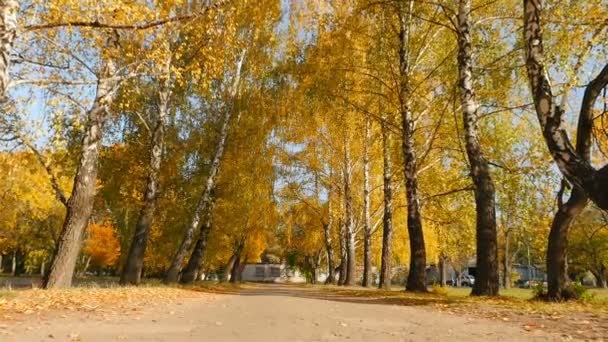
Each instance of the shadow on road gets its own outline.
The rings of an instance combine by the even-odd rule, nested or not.
[[[434,294],[422,294],[406,293],[402,291],[381,291],[373,289],[363,289],[341,288],[331,286],[323,288],[290,284],[256,284],[248,283],[238,287],[226,287],[204,288],[201,290],[216,293],[243,296],[278,296],[321,300],[365,304],[395,305],[416,306],[420,306],[438,304],[444,304],[448,302],[448,298]]]

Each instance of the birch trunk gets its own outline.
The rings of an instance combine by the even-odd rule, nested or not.
[[[49,273],[44,282],[44,287],[48,289],[53,288],[63,288],[71,286],[77,259],[82,243],[82,238],[92,212],[95,195],[99,153],[104,126],[107,119],[109,107],[113,100],[118,86],[119,81],[114,74],[116,69],[113,62],[109,60],[106,64],[105,69],[98,81],[96,94],[94,102],[88,113],[88,120],[82,143],[82,149],[73,184],[72,194],[67,205],[67,212],[49,269]]]
[[[459,73],[458,82],[463,112],[463,117],[465,140],[465,146],[470,166],[470,175],[474,184],[475,201],[476,205],[476,255],[477,269],[475,282],[472,291],[472,295],[497,296],[499,292],[499,269],[495,203],[495,188],[490,172],[489,165],[483,153],[479,139],[477,104],[475,100],[473,80],[473,67],[471,37],[471,0],[460,0],[457,18],[458,27],[457,31],[458,41],[458,69]]]
[[[341,261],[338,267],[339,268],[339,272],[338,285],[343,285],[345,284],[347,269],[347,262],[346,231],[346,227],[344,219],[340,219],[340,228],[339,232],[340,242],[340,255]]]
[[[407,209],[407,223],[411,253],[409,273],[405,290],[417,292],[427,292],[426,281],[426,252],[419,204],[417,178],[417,163],[413,136],[415,124],[411,110],[410,69],[409,61],[410,55],[410,29],[414,0],[405,0],[402,5],[402,10],[400,14],[399,49],[399,72],[400,82],[399,93],[400,111],[402,122],[402,149],[404,164],[404,177],[406,189]]]
[[[335,284],[335,270],[333,254],[332,241],[332,231],[331,231],[333,224],[333,214],[331,196],[331,188],[328,192],[328,221],[323,225],[324,231],[325,246],[327,255],[328,271],[328,275],[325,284]]]
[[[17,18],[19,7],[19,2],[15,0],[2,0],[0,3],[0,101],[2,101],[6,98],[6,94],[9,87],[10,79],[10,56],[17,33]]]
[[[371,116],[368,115],[366,119],[364,147],[364,265],[362,285],[368,287],[373,285],[372,270],[372,232],[370,212],[370,160],[369,153],[371,137],[371,131],[372,127]]]
[[[13,252],[12,259],[11,270],[11,274],[12,276],[16,276],[17,274],[17,252],[15,249]]]
[[[169,111],[170,87],[170,60],[161,83],[161,88],[159,92],[158,116],[150,139],[150,157],[148,167],[148,176],[144,198],[144,203],[141,209],[135,228],[134,234],[129,251],[126,262],[121,275],[120,284],[125,285],[129,284],[136,285],[140,285],[144,258],[150,231],[156,206],[156,201],[158,194],[158,182],[162,160],[162,156],[164,145],[165,122]]]
[[[211,212],[214,205],[214,199],[211,199],[210,208],[208,208],[208,212],[205,224],[201,227],[201,231],[187,264],[182,273],[180,282],[185,284],[194,282],[197,278],[199,273],[203,266],[203,262],[205,255],[209,235],[211,231],[212,224],[211,223]]]
[[[220,131],[219,139],[216,147],[203,193],[197,205],[192,219],[185,233],[181,243],[164,278],[164,283],[173,283],[178,281],[178,275],[189,248],[193,241],[195,232],[199,230],[196,244],[183,276],[182,282],[192,282],[196,277],[198,271],[201,267],[206,247],[207,237],[211,229],[210,222],[211,209],[213,205],[213,198],[212,194],[215,188],[215,183],[225,148],[231,120],[234,109],[234,104],[241,78],[241,71],[245,55],[244,51],[237,63],[234,79],[230,93],[230,105],[226,109]],[[200,226],[202,218],[204,224]]]
[[[352,184],[352,169],[351,162],[350,147],[347,140],[345,147],[344,189],[345,213],[345,227],[346,249],[346,276],[344,281],[344,285],[349,286],[354,286],[356,279],[356,270],[355,241],[352,192],[351,188]]]
[[[383,237],[381,261],[381,266],[379,284],[379,288],[386,289],[391,289],[392,267],[392,239],[393,231],[392,218],[393,214],[392,193],[392,171],[391,150],[392,140],[391,133],[388,127],[387,115],[383,114],[382,119],[383,153],[383,187],[384,203],[383,226]]]
[[[503,287],[508,290],[511,286],[511,259],[510,252],[511,254],[510,247],[510,230],[506,228],[505,235],[505,244],[503,264]]]

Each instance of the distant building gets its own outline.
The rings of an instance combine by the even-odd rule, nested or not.
[[[542,281],[546,280],[546,274],[540,266],[534,265],[513,264],[511,267],[511,270],[518,273],[521,281],[526,281],[531,280]]]
[[[290,268],[283,264],[272,264],[259,263],[255,264],[246,264],[242,273],[242,281],[257,282],[286,283],[305,283],[306,279],[298,270]]]

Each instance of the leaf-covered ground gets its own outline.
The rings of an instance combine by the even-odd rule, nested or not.
[[[528,331],[540,330],[559,334],[565,339],[575,338],[586,340],[603,340],[608,337],[608,290],[593,290],[594,295],[591,300],[575,302],[557,303],[551,303],[533,300],[531,291],[519,289],[506,290],[500,298],[474,298],[469,296],[470,290],[465,288],[458,289],[452,288],[440,293],[414,294],[403,291],[384,291],[356,288],[324,287],[323,291],[345,297],[350,296],[363,299],[371,303],[380,303],[411,306],[424,306],[450,315],[479,317],[518,325]]]
[[[45,290],[37,289],[6,291],[0,292],[0,320],[10,320],[17,317],[22,318],[24,314],[34,316],[51,312],[92,312],[102,314],[110,314],[128,311],[135,312],[150,307],[171,303],[181,299],[197,297],[210,299],[212,295],[190,290],[159,286],[146,286],[144,287],[125,287],[97,288],[89,287],[58,290]]]

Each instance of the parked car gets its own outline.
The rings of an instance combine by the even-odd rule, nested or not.
[[[463,274],[462,276],[461,274],[459,278],[460,282],[460,286],[466,286],[471,287],[473,286],[475,282],[475,278],[471,275]],[[458,282],[454,279],[448,279],[446,282],[447,285],[452,286],[457,286]]]
[[[464,286],[473,287],[473,286],[475,282],[475,278],[471,275],[466,274],[460,276],[460,282],[461,286]]]
[[[514,284],[520,288],[530,288],[538,286],[540,283],[541,285],[541,281],[537,280],[521,280],[521,279],[517,281]],[[548,282],[544,281],[542,283],[544,287],[546,287]]]

